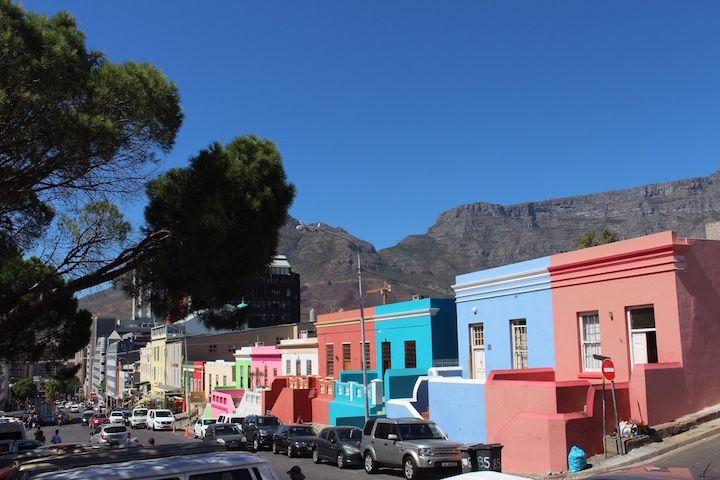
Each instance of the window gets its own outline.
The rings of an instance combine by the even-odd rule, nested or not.
[[[301,375],[301,361],[300,359],[296,359],[296,375]]]
[[[228,347],[228,352],[230,353],[234,353],[236,349],[235,346],[236,345],[230,344]]]
[[[581,351],[583,371],[600,372],[601,361],[595,359],[592,355],[601,353],[601,345],[600,326],[598,312],[580,313],[580,319]]]
[[[632,308],[627,311],[628,322],[630,335],[631,357],[633,365],[641,364],[658,363],[657,340],[654,313],[654,309],[651,305],[650,307]]]
[[[292,360],[288,359],[286,361],[286,367],[285,369],[286,375],[290,375],[291,373],[291,361]]]
[[[413,341],[404,341],[405,355],[405,368],[417,368],[416,353],[416,343],[413,339]]]
[[[214,385],[212,383],[212,374],[209,374],[208,377],[208,385],[210,386]]]
[[[333,344],[326,344],[326,362],[327,376],[334,376],[334,348]]]
[[[342,347],[343,349],[343,370],[351,370],[351,344],[347,343],[343,343]]]
[[[226,386],[227,384],[227,376],[225,375],[223,375],[223,386]]]
[[[268,368],[266,364],[264,367],[264,386],[267,387],[268,385]]]
[[[366,422],[366,423],[363,430],[363,434],[366,435],[370,435],[372,431],[372,429],[376,421],[375,419],[371,418]]]
[[[210,344],[209,347],[209,352],[216,352],[217,348],[217,345],[213,344]]]
[[[512,369],[523,369],[528,367],[528,356],[527,333],[527,327],[525,319],[510,320],[512,349]]]
[[[382,342],[381,346],[382,362],[382,371],[383,373],[387,370],[392,368],[391,355],[391,346],[390,342]]]
[[[365,342],[364,355],[365,365],[366,369],[370,369],[370,344],[369,342]]]
[[[312,361],[310,360],[306,360],[306,374],[307,376],[311,376],[312,374]]]
[[[484,339],[484,327],[483,323],[479,323],[470,325],[470,338],[471,354],[470,363],[471,375],[473,379],[485,379],[486,375],[485,362]]]
[[[383,439],[387,439],[387,436],[389,432],[389,424],[385,423],[378,423],[375,429],[374,436],[376,438]]]
[[[277,368],[273,368],[273,377],[276,377],[277,375]]]

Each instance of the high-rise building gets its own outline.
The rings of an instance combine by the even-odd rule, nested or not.
[[[300,281],[299,274],[293,272],[290,264],[285,255],[276,255],[263,274],[257,277],[240,297],[238,303],[243,300],[248,304],[248,328],[252,328],[295,323],[300,322]]]

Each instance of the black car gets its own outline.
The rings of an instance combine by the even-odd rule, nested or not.
[[[246,444],[246,439],[238,425],[234,424],[220,424],[216,423],[207,426],[203,440],[206,443],[218,443],[225,446],[229,450],[245,448]]]
[[[287,457],[304,456],[309,456],[311,455],[317,434],[311,426],[305,425],[286,425],[279,428],[275,434],[272,449],[273,453],[287,453]]]
[[[271,416],[266,416],[250,415],[245,418],[241,426],[242,431],[245,436],[248,443],[252,444],[252,448],[256,451],[258,451],[265,447],[271,447],[273,443],[273,438],[275,433],[282,424],[277,417]]]
[[[316,440],[312,453],[312,458],[314,463],[320,463],[323,461],[335,462],[339,468],[362,465],[363,460],[360,448],[360,442],[362,438],[362,430],[355,427],[339,426],[341,427],[332,427],[323,429]]]

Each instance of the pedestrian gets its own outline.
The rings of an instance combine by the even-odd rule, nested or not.
[[[46,441],[46,438],[43,431],[38,427],[38,428],[35,434],[35,439],[38,441],[43,443],[43,445]]]
[[[290,480],[303,480],[306,478],[305,477],[301,470],[301,466],[295,465],[287,472],[290,476]]]
[[[150,437],[148,440],[148,442],[149,446],[153,446],[155,445],[155,441],[154,437]]]
[[[56,428],[55,433],[51,439],[51,443],[53,444],[57,444],[62,443],[61,437],[60,437],[59,433],[59,429],[57,429]]]

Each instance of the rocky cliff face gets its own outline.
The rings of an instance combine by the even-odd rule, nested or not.
[[[606,227],[616,231],[621,238],[630,238],[666,230],[676,230],[681,236],[704,237],[704,223],[720,219],[720,172],[709,176],[602,193],[505,206],[480,202],[462,206],[443,212],[426,234],[409,236],[393,247],[377,251],[370,243],[353,238],[361,247],[363,265],[366,271],[366,290],[373,290],[387,281],[393,286],[391,301],[405,300],[416,294],[451,295],[450,286],[458,274],[552,254],[573,249],[579,236],[587,230]],[[280,252],[287,254],[295,271],[301,273],[303,312],[307,312],[311,306],[321,313],[343,308],[357,308],[355,252],[342,241],[325,235],[295,231],[296,220],[291,217],[281,233]],[[378,293],[368,293],[366,303],[373,305],[382,303]]]

